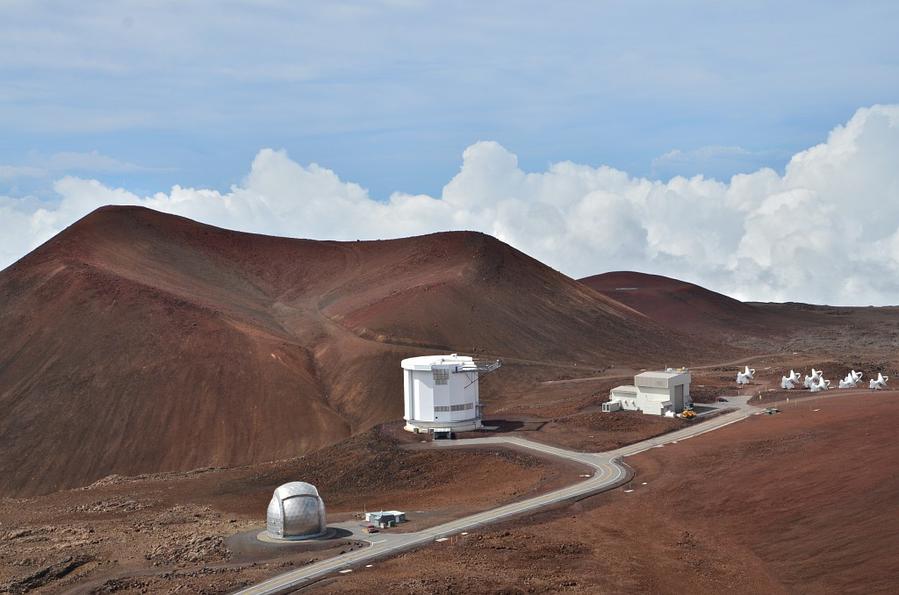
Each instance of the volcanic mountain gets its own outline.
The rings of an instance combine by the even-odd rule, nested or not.
[[[135,474],[254,463],[306,453],[402,415],[400,358],[425,352],[463,352],[503,358],[513,366],[604,366],[610,362],[657,362],[674,348],[691,354],[682,336],[489,236],[465,231],[386,241],[344,242],[288,239],[228,231],[138,207],[106,207],[89,214],[0,274],[0,495],[27,495],[84,485],[111,474]],[[496,392],[516,374],[497,375]]]
[[[769,333],[772,326],[771,315],[762,305],[746,303],[691,283],[663,276],[629,271],[618,271],[590,276],[579,281],[604,295],[634,309],[661,325],[685,333],[712,333],[716,335],[726,334],[728,330],[752,332],[755,328]]]

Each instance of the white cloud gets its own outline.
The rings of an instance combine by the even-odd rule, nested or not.
[[[60,152],[50,155],[46,155],[36,152],[28,153],[25,164],[7,165],[0,164],[0,180],[11,180],[17,178],[42,178],[67,172],[116,173],[159,171],[167,171],[161,168],[152,168],[117,159],[95,151],[87,152]]]
[[[651,169],[654,177],[666,178],[678,175],[689,176],[701,174],[707,177],[728,178],[735,174],[754,171],[773,161],[781,161],[787,156],[774,151],[751,151],[739,146],[722,146],[712,145],[690,150],[674,149],[652,160]]]
[[[157,168],[152,168],[117,159],[94,151],[88,152],[60,152],[46,157],[36,154],[32,156],[32,161],[42,164],[48,171],[82,171],[123,173],[121,172],[157,171]]]
[[[515,155],[495,142],[477,142],[465,150],[460,171],[444,188],[440,197],[395,193],[385,202],[374,200],[363,186],[341,180],[335,172],[317,165],[301,166],[283,152],[264,148],[257,155],[246,178],[226,192],[176,186],[169,192],[145,197],[95,181],[68,176],[57,181],[58,204],[51,206],[0,197],[0,264],[7,264],[94,208],[106,204],[138,204],[229,228],[288,236],[337,239],[384,238],[455,229],[475,229],[490,233],[574,277],[615,269],[635,269],[685,278],[742,298],[856,304],[899,302],[899,134],[899,105],[861,108],[846,124],[833,129],[826,142],[794,155],[782,176],[769,168],[735,176],[727,183],[703,177],[676,177],[666,182],[636,178],[616,169],[561,162],[540,173],[523,172]]]
[[[5,181],[17,178],[29,178],[44,177],[47,172],[43,168],[25,165],[0,165],[0,179]]]

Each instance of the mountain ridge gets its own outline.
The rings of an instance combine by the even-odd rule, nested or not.
[[[229,231],[139,207],[104,207],[86,216],[0,273],[0,335],[12,338],[0,347],[0,406],[10,413],[0,421],[0,493],[19,495],[85,485],[112,473],[131,474],[255,463],[309,452],[402,415],[400,359],[426,351],[453,351],[507,358],[510,366],[483,392],[487,402],[511,383],[525,383],[547,366],[607,366],[610,362],[662,360],[664,351],[699,352],[680,336],[488,235],[472,232],[446,232],[404,239],[358,242],[301,240]]]

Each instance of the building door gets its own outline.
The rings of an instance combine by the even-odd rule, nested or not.
[[[675,412],[682,412],[684,408],[684,385],[676,385],[675,388],[674,402],[674,406]]]

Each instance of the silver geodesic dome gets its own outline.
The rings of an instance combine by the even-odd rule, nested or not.
[[[315,486],[305,482],[290,482],[279,487],[275,490],[267,510],[267,530],[270,535],[281,538],[303,538],[320,536],[326,532],[326,516],[324,504]]]

